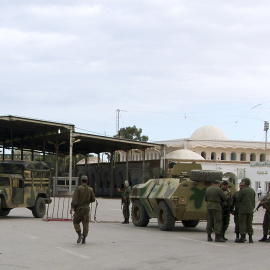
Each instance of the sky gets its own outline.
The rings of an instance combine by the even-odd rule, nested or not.
[[[227,136],[229,140],[265,141],[264,121],[270,121],[270,1],[230,0],[138,0],[134,1],[120,0],[53,0],[14,0],[6,1],[0,0],[0,116],[11,115],[64,123],[74,123],[77,132],[89,133],[97,135],[114,136],[117,130],[117,110],[119,109],[119,128],[134,126],[142,129],[142,135],[147,135],[150,142],[175,139],[189,138],[196,129],[207,125],[219,127]]]

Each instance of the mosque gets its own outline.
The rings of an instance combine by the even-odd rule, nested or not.
[[[268,191],[270,168],[269,154],[267,154],[265,142],[243,141],[228,140],[226,135],[220,128],[213,126],[203,126],[194,131],[189,138],[154,142],[165,146],[162,151],[152,148],[147,149],[145,153],[145,161],[149,160],[166,159],[166,164],[170,164],[178,162],[194,162],[201,163],[204,170],[215,170],[222,171],[224,175],[224,178],[233,181],[237,186],[243,178],[247,177],[251,179],[251,185],[256,191],[259,186],[263,189],[263,194]],[[133,150],[130,153],[129,160],[137,161],[142,160],[142,154]],[[125,161],[126,156],[123,151],[121,155],[121,162]]]

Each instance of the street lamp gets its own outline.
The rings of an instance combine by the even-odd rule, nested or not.
[[[73,144],[77,143],[81,141],[81,139],[77,139],[73,138],[72,133],[72,128],[70,131],[70,152],[69,169],[69,194],[71,197],[72,193],[72,164],[73,148]]]
[[[264,131],[266,132],[265,139],[265,162],[266,160],[266,155],[267,141],[267,132],[269,128],[269,122],[265,121],[264,124]]]

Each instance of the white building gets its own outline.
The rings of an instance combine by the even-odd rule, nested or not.
[[[256,191],[260,185],[263,190],[263,195],[268,189],[268,183],[270,182],[270,178],[269,145],[266,146],[265,142],[241,141],[228,140],[226,134],[221,130],[214,126],[204,126],[194,131],[190,138],[161,141],[155,142],[166,146],[163,154],[153,149],[147,149],[145,153],[145,160],[161,159],[164,155],[167,163],[174,162],[186,162],[195,161],[202,164],[202,168],[206,170],[219,170],[223,172],[225,178],[231,178],[237,186],[243,177],[251,178],[252,186]],[[142,160],[143,156],[143,153],[133,151],[129,153],[130,155],[129,160]],[[121,155],[121,161],[125,161],[125,155]]]

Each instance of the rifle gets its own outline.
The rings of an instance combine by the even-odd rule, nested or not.
[[[256,208],[253,213],[255,213],[255,211],[258,211],[261,206],[262,206],[261,201]]]

